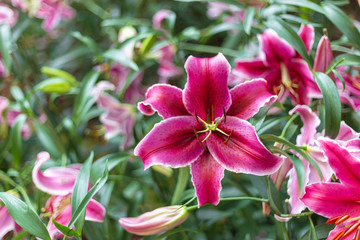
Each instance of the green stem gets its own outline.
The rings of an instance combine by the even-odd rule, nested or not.
[[[311,211],[308,211],[310,212],[306,212],[297,214],[282,214],[279,216],[284,217],[296,217],[309,216],[313,214],[315,212]]]
[[[174,193],[171,201],[171,205],[174,205],[178,203],[182,194],[185,190],[187,185],[190,173],[188,166],[183,168],[180,168],[179,171],[178,179]]]
[[[286,124],[283,130],[282,131],[281,135],[278,137],[283,138],[284,138],[286,133],[288,129],[296,118],[298,117],[298,114],[293,114],[295,115],[292,115],[288,122]]]
[[[285,224],[285,222],[282,222],[280,223],[283,231],[284,239],[285,240],[289,240],[289,238],[287,230]]]

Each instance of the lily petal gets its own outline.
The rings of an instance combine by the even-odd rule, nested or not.
[[[15,222],[12,218],[8,212],[7,208],[4,206],[2,207],[0,207],[0,239],[4,239],[2,238],[9,232],[13,230],[15,230]]]
[[[339,133],[337,137],[336,136],[336,140],[346,141],[354,139],[359,138],[360,134],[360,133],[357,132],[349,126],[343,121],[342,120],[340,127]]]
[[[277,33],[273,30],[272,29],[268,29],[262,34],[258,35],[258,39],[260,43],[260,48],[262,51],[260,54],[260,58],[265,59],[267,63],[271,64],[271,65],[283,62],[287,62],[287,61],[295,56],[295,49],[287,42],[283,39],[279,37]]]
[[[191,165],[192,182],[193,182],[198,200],[198,208],[207,203],[216,205],[220,202],[221,181],[224,176],[224,168],[216,161],[214,159],[208,151],[204,151],[202,155],[194,162]]]
[[[307,106],[303,105],[297,105],[296,107],[292,109],[289,113],[291,115],[295,113],[299,114],[301,118],[303,123],[303,127],[301,129],[301,134],[299,135],[298,136],[296,141],[298,146],[301,146],[305,144],[308,145],[313,144],[315,135],[316,135],[316,130],[317,128],[320,124],[320,120],[316,114]]]
[[[314,64],[314,68],[313,66],[314,71],[319,72],[323,72],[325,73],[330,64],[334,58],[333,57],[331,45],[329,40],[327,36],[325,34],[320,40],[317,49]]]
[[[182,101],[182,90],[174,86],[166,84],[156,84],[148,89],[146,93],[146,99],[138,104],[138,108],[143,114],[148,115],[152,115],[156,110],[159,115],[165,119],[171,117],[178,116],[189,115]]]
[[[229,116],[226,118],[226,124],[221,124],[217,127],[224,132],[229,134],[233,131],[230,137],[226,143],[227,137],[220,133],[212,133],[206,142],[210,152],[220,165],[230,171],[258,175],[265,175],[273,173],[279,168],[282,162],[282,159],[270,153],[265,147],[259,139],[254,128],[251,124],[244,120]]]
[[[272,95],[266,88],[266,81],[263,79],[256,79],[239,85],[230,90],[231,97],[232,101],[232,104],[230,108],[227,113],[228,115],[237,117],[246,120],[252,117],[258,112],[260,108],[266,105],[274,103],[278,97],[276,95]]]
[[[146,169],[153,165],[157,165],[157,164],[169,166],[174,168],[179,167],[183,167],[193,162],[201,155],[204,150],[195,136],[194,129],[199,130],[203,127],[192,117],[188,116],[178,116],[180,117],[175,117],[164,120],[157,124],[153,128],[134,149],[134,154],[141,157],[144,164],[144,168]]]
[[[360,192],[358,191],[358,187],[336,183],[316,183],[310,185],[306,187],[306,192],[303,198],[301,199],[309,209],[321,215],[329,218],[347,214],[351,216],[360,216]]]
[[[199,117],[205,121],[212,120],[223,115],[224,110],[227,111],[231,104],[231,99],[228,87],[228,80],[230,72],[230,65],[224,56],[220,52],[218,55],[212,58],[196,58],[190,55],[185,64],[185,68],[187,72],[188,78],[183,94],[183,100],[186,108],[190,114],[195,115],[195,111]],[[213,117],[213,119],[209,118]]]
[[[314,41],[315,36],[314,27],[311,25],[306,25],[302,24],[301,26],[298,34],[304,43],[305,46],[308,53],[309,54],[310,54]]]
[[[71,167],[67,168],[55,168],[59,171],[55,174],[56,171],[52,170],[51,169],[43,172],[40,169],[42,165],[50,159],[50,155],[46,152],[40,152],[37,156],[37,160],[33,169],[32,173],[32,177],[33,181],[37,188],[43,191],[52,195],[65,195],[72,192],[75,181],[79,170]]]
[[[86,207],[85,221],[86,220],[94,222],[103,222],[106,211],[103,205],[100,204],[100,203],[93,199],[92,198]]]
[[[348,184],[354,186],[360,186],[360,177],[359,173],[360,169],[360,161],[356,158],[346,149],[342,147],[335,141],[328,139],[322,138],[318,140],[318,141],[324,153],[328,159],[330,165],[334,171],[336,175],[341,181],[344,184]]]

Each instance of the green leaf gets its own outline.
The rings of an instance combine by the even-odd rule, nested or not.
[[[338,134],[340,128],[341,116],[341,104],[337,87],[330,77],[323,73],[315,72],[315,78],[316,82],[322,92],[325,104],[325,135],[335,139]]]
[[[297,6],[307,8],[323,14],[325,14],[324,10],[322,7],[315,3],[311,1],[305,0],[275,0],[274,3],[280,4],[284,4]]]
[[[339,72],[334,69],[331,71],[339,78],[342,83],[343,87],[343,91],[344,91],[346,87],[344,78],[342,76]]]
[[[107,164],[103,175],[89,191],[82,200],[79,205],[74,212],[74,214],[72,214],[72,217],[68,225],[69,228],[71,228],[85,210],[87,205],[90,201],[95,195],[104,185],[106,182],[108,178],[108,171]]]
[[[55,130],[51,128],[47,125],[41,123],[36,120],[35,123],[36,133],[41,144],[42,144],[46,151],[47,151],[53,156],[56,158],[60,158],[63,153],[64,155],[65,151],[65,150],[61,141],[58,135],[55,131]]]
[[[300,196],[302,191],[305,180],[305,169],[303,164],[301,160],[295,156],[291,155],[287,155],[289,156],[289,160],[293,163],[293,165],[295,168],[296,173],[298,182],[299,194]]]
[[[12,42],[11,33],[10,27],[6,24],[0,24],[0,51],[4,65],[6,70],[6,74],[8,75],[10,71],[11,65],[11,56],[10,54]]]
[[[122,49],[110,49],[103,54],[103,57],[107,58],[120,63],[125,66],[130,68],[135,71],[139,71],[139,68],[137,64],[130,58],[124,54]]]
[[[178,179],[176,185],[173,196],[171,201],[171,205],[174,205],[178,204],[182,194],[185,190],[188,183],[189,178],[190,174],[190,171],[188,167],[184,167],[179,169]]]
[[[74,185],[73,192],[71,200],[71,209],[72,215],[73,215],[80,204],[83,198],[86,196],[88,188],[87,187],[89,184],[90,175],[91,167],[94,155],[92,151],[89,157],[88,158],[82,166],[77,177]],[[78,219],[74,224],[77,231],[81,232],[84,223],[85,217],[85,211],[83,211],[80,215]]]
[[[53,218],[52,217],[52,221],[53,223],[60,232],[61,232],[66,236],[72,237],[76,236],[80,236],[80,234],[76,231],[70,228],[59,223]]]
[[[156,237],[155,240],[169,239],[168,238],[168,237],[174,234],[184,232],[190,232],[194,234],[196,234],[200,232],[193,229],[178,227],[177,228],[170,230]],[[174,239],[176,239],[175,237]]]
[[[21,131],[24,124],[26,120],[26,116],[24,114],[20,114],[16,119],[11,129],[10,136],[11,146],[14,163],[17,168],[19,167],[21,158],[22,158],[22,135]]]
[[[100,74],[100,72],[94,71],[90,71],[84,78],[82,82],[80,87],[80,91],[77,95],[75,99],[74,107],[73,112],[73,119],[74,121],[77,125],[83,122],[84,118],[94,103],[93,97],[90,94]]]
[[[310,224],[310,235],[309,240],[318,240],[318,239],[314,225],[311,219],[311,216],[308,217]]]
[[[256,10],[256,8],[248,8],[246,11],[245,19],[243,25],[244,23],[244,31],[249,35],[251,31],[251,28],[255,14]]]
[[[25,97],[22,91],[18,86],[15,85],[11,87],[10,91],[12,95],[16,101],[21,102],[25,101]]]
[[[0,192],[0,198],[4,203],[9,213],[16,223],[26,230],[30,233],[38,237],[43,239],[50,240],[50,237],[45,225],[41,220],[39,216],[27,205],[22,201],[16,197],[10,194],[4,192]]]
[[[71,74],[65,71],[58,69],[45,66],[44,65],[41,69],[41,72],[44,74],[48,75],[50,77],[56,77],[68,80],[71,83],[75,83],[77,82],[75,77]]]
[[[174,1],[183,2],[221,2],[232,5],[236,6],[240,8],[244,8],[248,7],[244,4],[238,1],[234,0],[176,0]]]
[[[70,35],[77,39],[83,43],[96,55],[98,55],[100,51],[99,50],[98,46],[95,41],[91,38],[90,37],[84,36],[79,32],[72,32]]]
[[[149,52],[149,51],[154,45],[157,39],[156,35],[151,35],[149,36],[143,40],[143,41],[139,50],[139,54],[142,55],[144,55]]]
[[[359,65],[360,63],[360,55],[350,54],[341,54],[336,57],[334,61],[338,61],[340,66],[357,65]],[[342,59],[346,59],[344,60],[342,62]]]
[[[265,24],[267,27],[271,28],[277,32],[280,37],[284,39],[292,46],[296,49],[296,50],[310,66],[310,60],[309,56],[308,56],[306,48],[303,42],[299,36],[287,23],[280,19],[281,18],[275,17],[277,18],[272,18],[268,20]]]
[[[325,11],[325,16],[346,36],[350,42],[354,44],[359,50],[360,48],[360,35],[359,31],[355,26],[352,21],[346,13],[345,13],[339,8],[331,4],[325,2],[322,4]]]
[[[47,93],[56,93],[61,94],[69,92],[72,88],[73,88],[74,84],[68,80],[63,78],[55,77],[56,78],[51,78],[44,80],[36,85],[34,88],[35,91],[39,91],[37,90]]]
[[[265,177],[266,179],[267,190],[269,202],[269,204],[274,213],[278,215],[281,215],[282,204],[279,191],[277,190],[275,185],[271,179],[269,178],[271,177]]]
[[[329,224],[323,223],[316,226],[315,225],[315,230],[316,234],[319,239],[326,239],[328,236],[330,232],[330,231],[334,229],[334,225],[333,224]],[[312,230],[310,230],[304,234],[300,239],[301,240],[308,240],[310,236],[310,231]]]

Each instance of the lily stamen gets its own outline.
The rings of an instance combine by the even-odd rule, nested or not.
[[[232,130],[228,137],[224,142],[225,143],[227,143],[230,139],[233,133],[233,130]]]
[[[339,232],[331,239],[334,240],[338,240],[344,235],[345,231],[346,230],[343,230]]]
[[[350,215],[345,215],[343,216],[336,221],[335,224],[336,225],[340,224],[341,223],[342,223],[348,219],[349,219]]]
[[[196,130],[194,126],[193,129],[196,137],[198,141],[205,151],[207,151],[206,147],[205,147],[200,139]]]
[[[344,238],[352,233],[357,229],[359,229],[360,223],[358,222],[354,224],[347,230],[346,231],[342,237]]]

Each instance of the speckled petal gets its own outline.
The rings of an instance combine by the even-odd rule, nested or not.
[[[228,110],[231,104],[231,99],[228,87],[228,80],[231,68],[229,63],[223,55],[220,52],[218,55],[212,58],[196,58],[190,55],[185,64],[185,68],[187,72],[188,78],[183,94],[183,100],[186,107],[190,114],[194,115],[196,113],[201,118],[206,121],[211,120],[211,116],[213,116],[212,120],[223,115],[223,109]]]
[[[233,88],[230,92],[232,100],[232,104],[230,108],[227,113],[227,115],[234,116],[245,120],[250,118],[258,112],[260,108],[266,105],[274,103],[278,97],[276,95],[272,95],[267,89],[266,85],[266,81],[263,79],[257,79],[247,82],[243,83]]]
[[[164,120],[154,126],[154,127],[136,147],[134,151],[135,155],[140,156],[146,169],[153,165],[163,165],[173,167],[183,167],[190,164],[199,157],[204,150],[195,136],[193,126],[197,130],[201,130],[203,126],[196,122],[195,118],[188,116],[182,116],[178,117],[175,117]]]
[[[198,206],[200,207],[205,204],[208,203],[216,205],[220,202],[221,181],[224,176],[224,168],[218,163],[214,159],[209,152],[206,151],[194,162],[191,164],[191,168],[192,180],[195,188],[198,201]]]
[[[251,124],[244,120],[228,116],[226,120],[226,124],[220,124],[219,127],[225,133],[230,134],[234,130],[229,140],[225,143],[228,137],[218,132],[212,133],[210,137],[206,141],[209,151],[218,162],[226,169],[230,171],[250,174],[259,175],[265,175],[273,173],[278,170],[282,162],[282,159],[270,153],[265,147],[259,139],[254,128]]]
[[[298,34],[304,43],[306,49],[308,53],[309,54],[310,54],[314,41],[315,36],[314,27],[311,25],[306,25],[302,24],[301,26]]]
[[[156,110],[160,116],[161,116],[165,119],[171,117],[178,116],[189,115],[183,103],[182,98],[182,90],[174,86],[166,84],[157,84],[149,88],[145,95],[146,99],[138,104],[138,108],[143,114],[148,115],[152,115]]]

